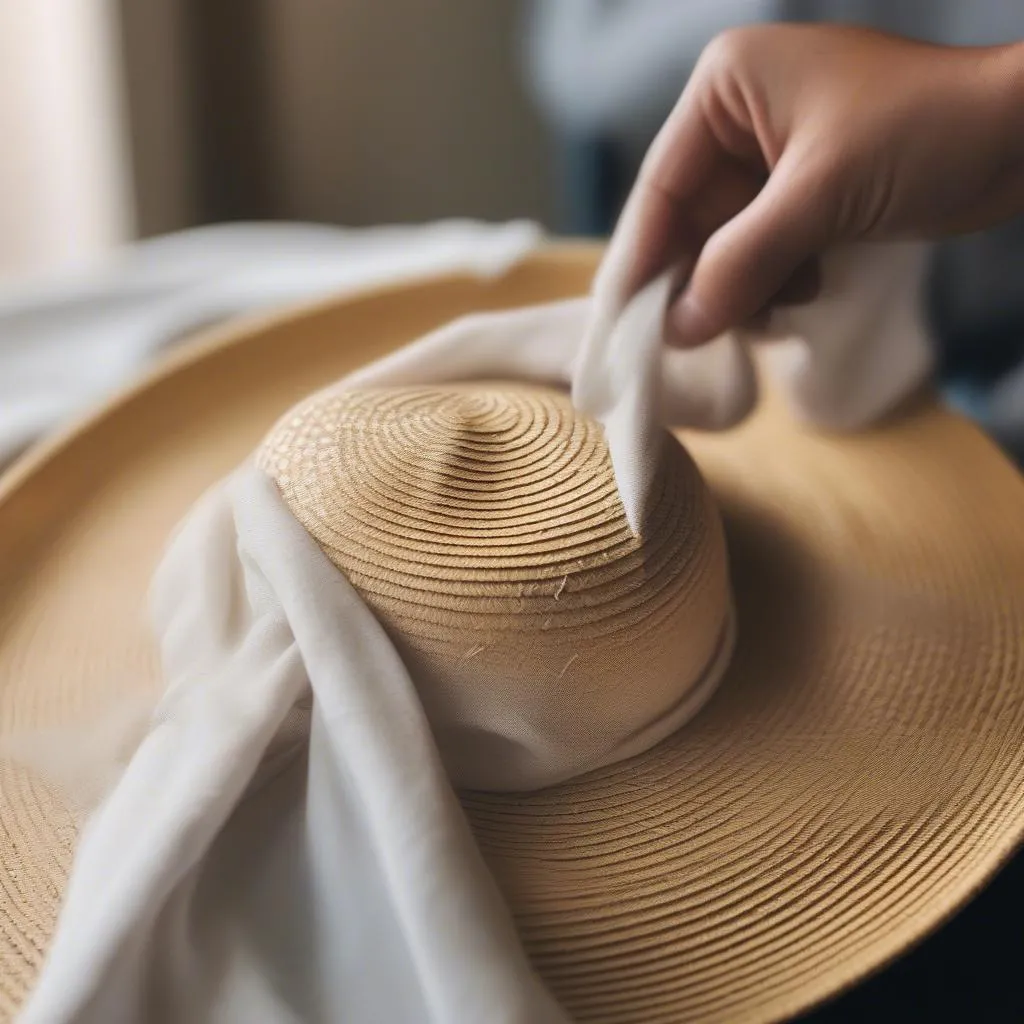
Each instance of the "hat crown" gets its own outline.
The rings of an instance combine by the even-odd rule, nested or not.
[[[374,611],[403,657],[415,683],[452,780],[459,788],[500,790],[540,788],[641,751],[683,724],[727,661],[731,608],[724,538],[714,503],[693,461],[674,439],[665,444],[642,537],[636,539],[626,523],[601,428],[558,393],[537,387],[474,384],[325,391],[300,404],[276,425],[261,449],[260,463],[276,482],[291,511]]]

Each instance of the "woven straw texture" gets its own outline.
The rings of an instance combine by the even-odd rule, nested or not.
[[[261,462],[279,485],[291,510],[357,588],[385,626],[413,675],[450,775],[457,786],[496,790],[536,789],[646,749],[691,718],[718,680],[731,652],[732,623],[724,539],[714,504],[691,458],[668,436],[642,545],[625,522],[600,425],[575,413],[567,397],[535,388],[482,384],[327,393],[300,405],[271,432]]]
[[[737,618],[737,649],[712,701],[691,724],[644,753],[537,792],[465,792],[463,801],[479,842],[513,910],[528,952],[566,1008],[581,1021],[773,1020],[801,1011],[891,959],[967,900],[1019,843],[1024,821],[1024,483],[990,444],[968,425],[925,401],[875,432],[837,439],[799,429],[770,398],[745,426],[724,436],[685,438],[724,522]],[[552,251],[490,285],[457,277],[375,294],[232,330],[207,339],[98,416],[23,462],[0,483],[0,729],[86,724],[117,698],[154,691],[160,677],[141,609],[146,586],[169,532],[198,494],[253,449],[274,421],[303,396],[462,311],[556,298],[585,288],[595,254]],[[74,815],[55,792],[25,770],[6,765],[0,777],[0,1015],[10,1019],[35,976],[52,929],[74,842]],[[382,593],[380,601],[412,617],[413,604]],[[550,576],[535,608],[556,603]],[[345,545],[320,536],[329,553]]]

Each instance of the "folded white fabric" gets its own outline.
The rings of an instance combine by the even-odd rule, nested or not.
[[[409,674],[371,613],[288,510],[273,484],[252,465],[209,493],[191,513],[169,549],[154,582],[153,608],[167,686],[145,738],[81,837],[55,941],[22,1021],[28,1024],[130,1020],[181,1022],[317,1021],[385,1022],[555,1022],[567,1019],[531,969],[459,809]],[[739,338],[725,337],[703,350],[665,354],[659,342],[669,283],[664,278],[622,304],[603,331],[586,331],[599,297],[461,319],[347,379],[348,387],[503,377],[569,384],[606,425],[626,509],[638,524],[658,421],[687,426],[726,427],[746,415],[756,398],[752,363]],[[812,415],[831,373],[880,363],[859,361],[850,348],[873,344],[851,325],[866,325],[908,352],[895,366],[918,366],[922,334],[888,327],[885,309],[905,310],[906,302],[875,283],[891,274],[913,288],[910,264],[886,250],[861,255],[847,288],[866,287],[859,300],[849,293],[850,323],[833,320],[836,304],[804,314],[805,363],[783,369],[782,386]],[[841,395],[859,392],[859,411],[884,406],[867,392],[877,381],[874,369],[850,374]],[[870,319],[854,314],[882,293],[891,300]]]
[[[203,328],[233,316],[356,289],[448,271],[471,272],[485,277],[502,273],[540,243],[542,231],[529,221],[494,225],[470,221],[445,221],[424,226],[351,229],[299,224],[232,224],[200,228],[133,245],[114,255],[107,266],[87,275],[0,290],[0,469],[30,443],[67,418],[131,380],[160,351]]]
[[[741,331],[724,335],[700,349],[670,351],[662,346],[662,324],[674,279],[670,271],[631,296],[625,289],[631,255],[628,217],[624,219],[595,280],[591,308],[573,379],[573,402],[604,424],[618,486],[631,527],[639,533],[643,505],[656,463],[656,440],[663,422],[723,430],[743,419],[756,402],[756,381],[750,348],[756,342],[765,364],[796,415],[821,428],[857,430],[882,418],[929,376],[935,359],[922,316],[921,296],[926,250],[921,244],[855,246],[828,254],[823,263],[822,293],[813,304],[775,310],[760,338]],[[683,398],[688,407],[675,406],[672,394]]]
[[[22,1018],[25,1022],[322,1022],[554,1022],[566,1019],[530,969],[442,768],[413,684],[386,634],[349,584],[289,512],[272,482],[251,465],[202,499],[172,545],[154,583],[153,606],[168,685],[150,730],[117,785],[81,838],[60,924],[42,980]]]

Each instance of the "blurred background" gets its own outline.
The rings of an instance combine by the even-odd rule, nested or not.
[[[0,159],[0,271],[8,274],[80,261],[120,240],[220,221],[282,219],[360,225],[465,216],[493,220],[527,216],[558,232],[602,234],[608,230],[643,152],[681,90],[702,48],[714,34],[732,25],[780,19],[856,21],[924,38],[957,43],[994,42],[1024,37],[1024,4],[1007,0],[690,0],[518,0],[377,0],[41,0],[0,4],[0,124],[6,141]]]
[[[353,226],[421,222],[454,216],[496,221],[526,217],[557,233],[602,234],[609,230],[641,157],[709,38],[730,25],[771,20],[831,20],[866,24],[944,43],[990,43],[1024,37],[1024,3],[1014,0],[524,0],[37,0],[3,0],[0,11],[0,285],[42,273],[87,266],[121,243],[214,222],[288,220]],[[987,423],[1007,446],[1024,453],[1024,374],[1007,386],[1006,375],[1024,356],[1024,225],[942,246],[936,256],[929,304],[951,397]]]
[[[223,221],[283,221],[346,226],[416,224],[454,216],[499,222],[524,217],[557,234],[605,234],[611,227],[646,147],[680,91],[706,42],[732,25],[779,20],[856,22],[938,42],[983,44],[1024,38],[1024,0],[269,0],[0,0],[0,465],[81,405],[122,384],[156,349],[202,324],[251,306],[350,281],[351,235],[233,235],[194,234],[191,247],[145,248],[147,257],[85,285],[74,283],[126,244]],[[945,392],[1024,464],[1024,220],[992,232],[943,244],[934,253],[927,301]],[[828,1021],[870,1019],[880,1005],[902,1008],[898,979],[905,975],[915,996],[903,1019],[976,1018],[978,1005],[994,1006],[991,977],[1015,978],[1020,950],[1019,934],[984,951],[992,972],[982,980],[962,955],[971,935],[999,933],[999,907],[1020,897],[1024,860],[1017,858],[1012,880],[993,887],[921,950],[839,1001]],[[228,264],[254,240],[278,250],[284,237],[305,247],[283,262],[266,260],[233,278]],[[393,236],[373,275],[410,236]],[[951,1011],[953,988],[965,1003]],[[38,290],[38,280],[66,282]],[[987,1019],[1020,1019],[1010,1011]]]

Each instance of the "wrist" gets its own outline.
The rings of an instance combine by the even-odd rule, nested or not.
[[[993,48],[987,58],[990,71],[986,78],[990,85],[996,116],[997,128],[1006,147],[1008,160],[1017,173],[1024,174],[1024,41]]]
[[[1024,43],[1013,43],[982,51],[980,81],[983,85],[984,109],[978,113],[993,142],[986,161],[990,169],[985,197],[980,197],[986,220],[994,223],[1024,212]]]

